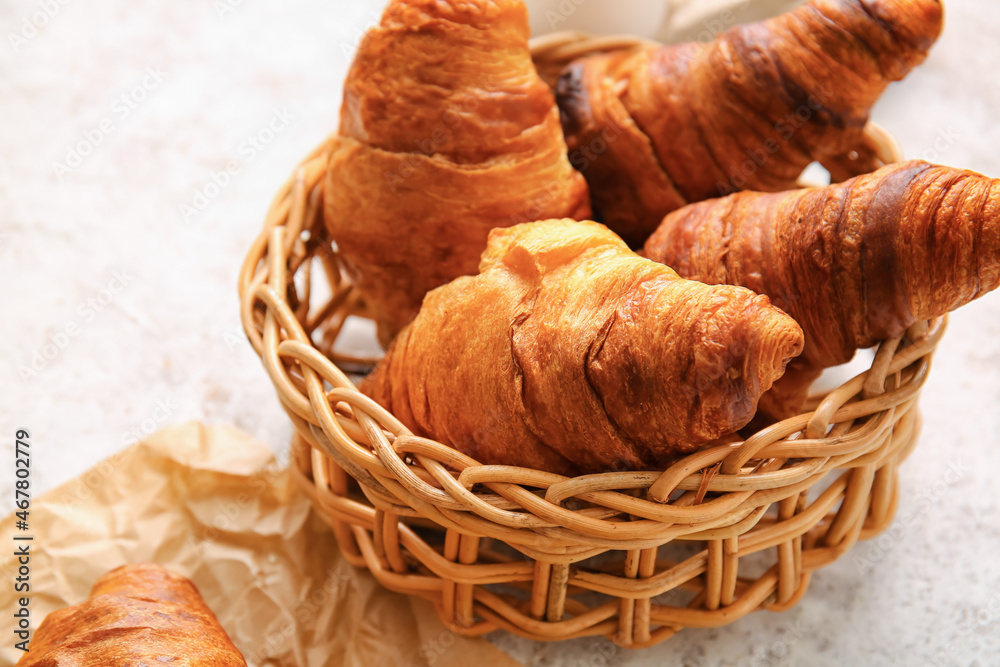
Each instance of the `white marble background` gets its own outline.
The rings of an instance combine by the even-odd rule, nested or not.
[[[301,157],[336,127],[341,84],[360,32],[376,20],[382,2],[223,0],[160,2],[152,0],[5,0],[0,6],[0,225],[1,457],[9,461],[15,428],[32,430],[34,493],[42,493],[159,426],[195,419],[234,423],[281,451],[291,432],[265,374],[240,333],[235,285],[237,270],[274,191]],[[1000,659],[1000,487],[993,476],[1000,465],[1000,298],[996,293],[955,314],[923,398],[926,420],[921,445],[902,470],[901,518],[881,549],[862,543],[849,558],[817,574],[809,594],[798,608],[783,615],[760,613],[724,629],[689,631],[655,649],[628,653],[596,639],[544,646],[498,634],[490,638],[530,665],[747,665],[996,665]],[[874,116],[900,139],[908,154],[1000,176],[1000,82],[1000,3],[984,0],[950,0],[947,32],[924,67],[890,90]],[[0,511],[12,509],[10,465],[1,465]],[[240,172],[215,189],[212,176],[234,161]],[[67,153],[82,142],[97,144],[78,159]],[[701,17],[676,30],[697,35]],[[203,209],[185,219],[181,206],[203,204]],[[194,203],[196,190],[209,197]]]

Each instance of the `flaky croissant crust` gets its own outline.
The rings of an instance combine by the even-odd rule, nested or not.
[[[809,384],[822,369],[848,362],[858,350],[902,335],[916,322],[939,317],[998,287],[1000,280],[1000,181],[967,171],[914,161],[890,166],[838,185],[770,194],[746,192],[689,206],[669,215],[645,245],[644,255],[674,268],[683,277],[708,283],[741,285],[768,296],[803,327],[806,342],[804,352],[780,383],[788,394],[776,418],[797,412]],[[801,378],[793,391],[788,385],[794,376]]]
[[[192,583],[185,578],[156,565],[128,565],[109,572],[94,585],[89,599],[81,604],[51,613],[45,618],[31,642],[30,649],[18,662],[18,667],[101,667],[130,664],[169,664],[190,667],[246,667],[246,663]]]
[[[742,190],[779,191],[790,189],[809,163],[841,155],[859,143],[871,109],[890,82],[900,79],[923,60],[944,25],[940,0],[812,0],[794,10],[767,21],[734,27],[707,44],[691,43],[585,58],[569,66],[560,82],[558,96],[573,162],[588,177],[595,205],[610,226],[634,246],[641,244],[666,214],[686,204]]]
[[[621,239],[599,224],[556,220],[493,230],[477,276],[461,278],[428,294],[418,318],[396,339],[382,363],[361,387],[417,434],[437,439],[485,463],[517,465],[567,474],[653,467],[740,428],[753,416],[758,396],[781,374],[788,360],[802,350],[800,327],[763,298],[741,288],[708,286],[678,278],[672,270],[634,255]]]
[[[570,167],[554,97],[535,71],[529,51],[527,14],[522,2],[513,0],[392,0],[379,25],[365,36],[346,81],[339,136],[333,144],[325,189],[325,221],[345,266],[375,317],[384,344],[415,315],[426,292],[457,277],[474,273],[491,229],[549,217],[590,217],[589,196],[584,179]]]

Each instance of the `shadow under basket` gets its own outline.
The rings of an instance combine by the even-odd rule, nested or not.
[[[344,371],[373,365],[375,360],[342,355],[334,349],[348,317],[365,317],[365,306],[347,279],[322,223],[323,189],[329,142],[307,158],[279,192],[240,273],[242,323],[295,427],[292,468],[322,518],[333,528],[344,556],[356,566],[367,568],[386,588],[432,600],[448,628],[467,636],[500,629],[543,642],[602,634],[622,646],[637,648],[654,645],[686,627],[724,626],[756,610],[785,611],[803,598],[813,572],[839,559],[858,541],[876,536],[891,523],[898,501],[898,467],[914,447],[920,426],[917,401],[946,321],[919,323],[904,338],[881,343],[868,370],[825,395],[813,397],[806,412],[757,433],[743,442],[709,448],[683,458],[664,471],[607,473],[568,478],[536,470],[483,465],[440,443],[414,436],[393,416],[358,391]],[[891,162],[899,153],[888,136],[872,127],[849,161],[867,153]],[[536,52],[567,58],[595,48],[581,48],[578,36],[550,38]],[[622,40],[602,40],[610,48],[622,48]]]

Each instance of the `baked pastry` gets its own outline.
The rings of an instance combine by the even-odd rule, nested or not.
[[[434,438],[486,464],[508,464],[568,475],[656,467],[744,426],[753,417],[758,398],[781,375],[788,360],[802,351],[802,330],[792,319],[771,305],[768,298],[737,287],[712,287],[679,278],[672,270],[634,254],[620,238],[598,223],[552,220],[493,230],[477,276],[460,278],[429,293],[416,320],[395,339],[385,358],[360,387],[419,436]]]
[[[595,207],[608,226],[635,248],[641,245],[666,214],[689,203],[722,196],[738,190],[781,191],[793,188],[802,171],[813,161],[828,161],[841,174],[845,159],[860,143],[871,109],[890,82],[899,80],[922,61],[942,30],[943,12],[940,0],[812,0],[794,10],[764,22],[734,27],[708,44],[692,43],[588,57],[569,65],[557,86],[572,163],[586,175]],[[880,166],[873,153],[857,157],[853,175],[868,172]]]
[[[29,650],[17,663],[18,667],[105,667],[109,665],[182,665],[186,667],[246,667],[246,663],[192,583],[185,578],[157,565],[142,564],[119,567],[103,576],[92,588],[90,598],[81,604],[51,613],[45,618],[32,639]]]
[[[671,267],[683,277],[711,284],[741,285],[771,298],[774,304],[796,319],[805,333],[805,349],[771,393],[761,401],[761,409],[777,420],[799,413],[810,385],[825,368],[848,362],[858,350],[904,334],[913,323],[941,316],[1000,286],[1000,181],[967,171],[913,161],[887,167],[838,185],[772,194],[746,192],[686,207],[669,215],[645,245],[644,255]]]
[[[570,166],[554,96],[536,74],[529,51],[527,11],[521,0],[391,0],[380,23],[364,37],[345,84],[339,136],[334,140],[325,187],[325,222],[346,269],[365,298],[384,345],[415,315],[426,292],[464,274],[474,274],[491,229],[550,217],[590,218],[589,197],[584,178]]]

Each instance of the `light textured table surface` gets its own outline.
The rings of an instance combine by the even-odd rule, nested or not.
[[[0,5],[0,93],[4,120],[0,137],[0,280],[2,284],[2,457],[9,460],[15,428],[32,430],[35,493],[43,492],[162,425],[195,419],[233,423],[281,451],[291,430],[260,364],[242,337],[237,314],[236,273],[273,193],[299,159],[336,128],[342,80],[361,31],[376,20],[381,2],[202,0],[198,2],[9,0]],[[902,469],[901,519],[881,545],[860,544],[850,556],[816,575],[805,601],[787,614],[758,613],[728,628],[689,631],[654,649],[628,653],[598,639],[545,646],[495,633],[490,638],[530,665],[615,664],[1000,665],[1000,487],[992,476],[1000,467],[1000,294],[992,294],[954,315],[923,396],[925,423],[920,445]],[[987,0],[950,0],[947,31],[924,67],[890,90],[874,115],[902,141],[906,153],[1000,177],[1000,3]],[[0,510],[12,508],[10,467],[3,463]],[[235,176],[221,177],[228,165],[239,168]]]

